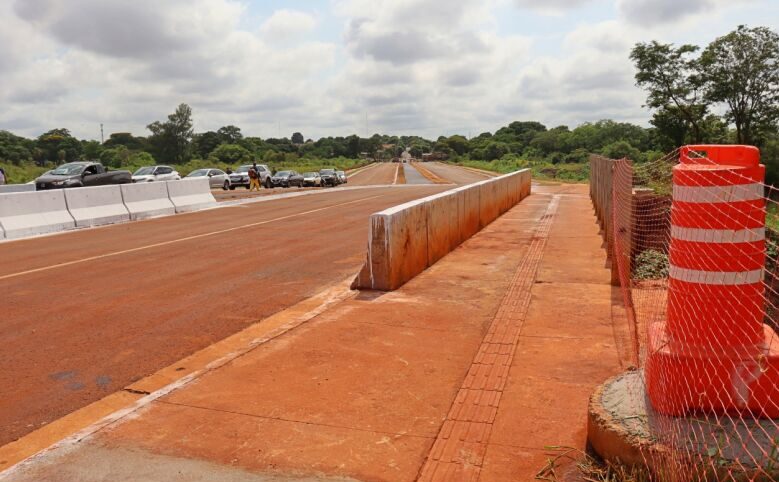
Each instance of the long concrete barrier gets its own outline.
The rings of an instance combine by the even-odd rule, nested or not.
[[[144,219],[152,217],[175,214],[175,208],[168,195],[168,189],[165,182],[145,182],[147,183],[127,184],[120,185],[121,192],[124,204],[129,213],[130,219],[135,220]]]
[[[373,214],[370,219],[370,225],[367,260],[352,284],[353,289],[395,290],[436,262],[531,193],[531,178],[529,170],[522,170],[410,202]]]
[[[75,228],[75,220],[68,211],[65,196],[63,190],[12,193],[0,194],[0,222],[6,239],[14,239],[60,231],[67,229]]]
[[[201,179],[191,179],[176,181],[170,181],[166,182],[170,200],[175,207],[175,211],[178,213],[194,211],[218,205],[211,191],[209,181],[206,177]]]
[[[35,184],[5,184],[0,186],[0,194],[5,193],[30,192],[36,191]]]
[[[105,186],[64,189],[68,210],[75,221],[77,227],[86,227],[117,223],[130,220],[130,213],[124,204],[120,185]]]

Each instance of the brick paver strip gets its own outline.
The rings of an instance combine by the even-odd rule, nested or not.
[[[418,482],[457,481],[478,481],[493,423],[499,407],[501,397],[518,342],[520,333],[531,299],[531,291],[560,199],[560,195],[554,195],[538,224],[526,256],[515,272],[513,279],[463,382],[456,398],[420,472]]]

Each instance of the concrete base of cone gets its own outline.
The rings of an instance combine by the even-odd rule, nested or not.
[[[593,450],[604,460],[629,466],[644,466],[660,480],[677,481],[717,480],[726,476],[731,480],[777,480],[779,476],[779,463],[777,453],[765,452],[765,447],[775,447],[779,436],[779,420],[771,419],[756,420],[748,416],[741,418],[730,415],[698,414],[682,417],[671,417],[656,413],[648,402],[642,372],[630,371],[611,379],[597,388],[590,398],[588,421],[588,441]]]

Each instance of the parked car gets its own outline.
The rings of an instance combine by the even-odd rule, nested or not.
[[[35,180],[36,190],[40,190],[64,188],[132,183],[132,174],[128,171],[108,171],[102,164],[94,162],[73,162],[62,165],[39,177]]]
[[[335,169],[321,169],[320,172],[322,186],[332,186],[334,187],[340,184],[340,179],[336,173]]]
[[[142,167],[133,173],[132,180],[133,183],[142,182],[166,181],[175,180],[180,180],[181,178],[180,174],[171,167],[160,165],[156,166]]]
[[[338,175],[340,183],[345,184],[348,182],[347,176],[345,172],[343,171],[336,171],[337,176]]]
[[[231,184],[230,189],[234,189],[239,186],[244,186],[248,189],[250,187],[248,171],[253,166],[249,164],[238,167],[235,171],[230,174],[230,182]],[[258,164],[257,167],[259,171],[260,179],[260,184],[267,188],[273,188],[271,178],[272,177],[270,168],[266,165],[262,164]]]
[[[286,171],[280,171],[273,175],[272,180],[272,185],[275,187],[283,187],[287,188],[294,185],[300,187],[304,187],[304,177],[295,171],[291,170]]]
[[[307,172],[302,174],[304,182],[304,186],[312,186],[317,187],[321,186],[322,182],[321,177],[318,172]]]
[[[210,188],[220,188],[227,190],[231,188],[230,176],[220,169],[215,169],[212,168],[208,169],[200,169],[190,172],[185,179],[192,179],[204,177],[209,177]]]

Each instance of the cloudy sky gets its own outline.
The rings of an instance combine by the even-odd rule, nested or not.
[[[67,127],[79,138],[99,139],[101,122],[107,131],[147,135],[146,124],[165,117],[182,101],[193,107],[197,132],[235,123],[248,135],[274,137],[300,131],[307,137],[372,133],[438,135],[490,132],[513,120],[539,120],[551,126],[609,118],[645,124],[649,116],[641,106],[645,96],[634,84],[628,53],[635,42],[652,40],[703,45],[741,24],[779,28],[779,0],[0,0],[0,128],[31,137],[55,127]]]

